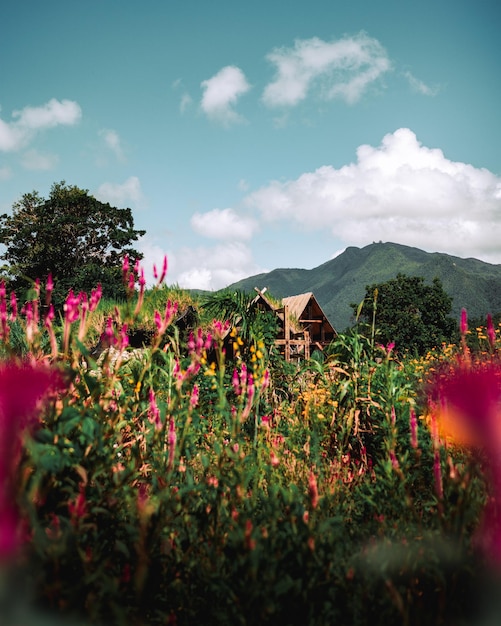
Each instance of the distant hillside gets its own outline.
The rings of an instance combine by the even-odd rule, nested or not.
[[[327,316],[336,329],[343,330],[353,323],[350,303],[358,303],[363,299],[367,285],[386,281],[401,273],[408,275],[423,276],[428,284],[436,277],[440,279],[446,292],[453,298],[453,315],[458,318],[462,307],[466,308],[470,318],[482,317],[489,313],[501,313],[501,265],[494,265],[470,258],[464,259],[441,253],[428,253],[419,249],[392,243],[374,243],[363,248],[349,247],[342,254],[311,270],[299,269],[278,269],[242,280],[229,287],[251,292],[256,287],[261,289],[267,287],[273,296],[281,298],[309,291],[313,292]]]

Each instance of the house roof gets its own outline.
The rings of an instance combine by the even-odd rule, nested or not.
[[[306,293],[288,297],[282,299],[282,304],[288,307],[289,314],[295,318],[299,319],[304,310],[310,301],[314,297],[312,292],[308,292]]]

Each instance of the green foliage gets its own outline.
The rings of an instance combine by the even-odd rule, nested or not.
[[[26,441],[17,475],[18,499],[27,540],[18,570],[38,608],[85,623],[146,626],[158,624],[348,624],[361,625],[466,623],[475,595],[475,579],[485,566],[472,541],[487,496],[478,462],[465,450],[432,440],[418,392],[423,362],[399,361],[355,330],[338,337],[326,354],[299,370],[269,358],[264,348],[268,327],[265,318],[256,316],[251,325],[251,346],[227,362],[221,322],[211,326],[215,359],[209,359],[208,328],[197,330],[182,349],[174,342],[162,342],[158,331],[150,348],[139,351],[115,347],[94,360],[79,332],[80,320],[72,321],[66,347],[52,352],[44,328],[35,329],[22,315],[8,337],[2,336],[5,356],[15,350],[21,331],[30,334],[25,344],[33,360],[50,361],[66,375],[67,387],[43,408],[38,429]],[[136,300],[121,309],[121,323],[135,323]],[[144,294],[162,311],[167,293],[160,289]],[[418,415],[417,443],[411,440],[409,424],[412,410]],[[443,493],[437,493],[434,471],[435,456],[443,479]],[[64,328],[55,333],[58,343],[64,342]],[[143,314],[152,315],[146,302]]]
[[[455,321],[450,317],[452,299],[445,292],[439,279],[435,278],[431,285],[425,285],[424,278],[399,274],[396,278],[386,282],[367,286],[364,300],[359,319],[366,324],[373,336],[375,329],[378,342],[385,344],[394,343],[399,353],[404,351],[423,356],[428,351],[454,339],[456,327]],[[360,305],[353,304],[352,308],[356,314]]]
[[[343,253],[311,270],[297,269],[277,269],[268,273],[244,279],[230,287],[250,292],[256,287],[266,287],[280,298],[308,291],[313,291],[324,312],[338,332],[354,325],[349,303],[360,302],[364,296],[366,284],[383,283],[393,278],[400,272],[408,276],[422,276],[429,285],[435,276],[440,279],[446,292],[453,298],[452,315],[457,321],[464,306],[472,317],[485,319],[485,314],[501,312],[501,265],[494,265],[470,258],[464,259],[440,253],[429,253],[419,249],[390,242],[385,243],[379,242],[360,248],[350,246]]]
[[[12,214],[0,215],[0,243],[7,247],[1,258],[7,262],[8,279],[24,303],[25,293],[37,278],[44,282],[51,273],[55,283],[53,300],[59,306],[69,290],[89,292],[100,282],[105,296],[122,299],[125,295],[121,278],[121,260],[127,253],[132,263],[142,255],[129,246],[145,233],[134,229],[131,209],[115,208],[92,197],[88,192],[62,182],[53,184],[48,199],[42,198],[36,191],[26,194],[14,204]]]

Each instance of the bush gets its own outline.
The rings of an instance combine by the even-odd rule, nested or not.
[[[25,334],[23,353],[35,370],[57,371],[64,382],[45,403],[37,426],[25,440],[19,465],[9,468],[8,484],[16,485],[18,525],[26,538],[15,559],[3,563],[12,577],[17,570],[26,582],[24,593],[30,596],[33,621],[43,615],[100,624],[331,624],[391,624],[464,623],[479,610],[477,587],[481,571],[489,572],[484,558],[473,542],[488,491],[478,461],[468,449],[441,439],[427,422],[429,415],[419,393],[418,377],[428,376],[432,362],[396,361],[390,349],[375,348],[357,332],[338,337],[324,361],[316,360],[294,373],[274,360],[272,373],[266,351],[227,361],[222,342],[228,328],[223,320],[190,334],[185,348],[163,340],[174,317],[174,303],[153,311],[154,335],[150,346],[138,352],[127,347],[126,331],[141,315],[144,293],[133,293],[119,320],[105,317],[104,332],[108,347],[97,362],[85,345],[87,314],[82,297],[70,301],[60,327],[36,318],[36,302],[14,324],[6,316],[2,332],[2,351],[7,362],[16,362],[14,335]],[[17,600],[4,598],[5,608],[14,611]],[[0,513],[0,531],[8,519]],[[278,390],[286,379],[286,395]]]

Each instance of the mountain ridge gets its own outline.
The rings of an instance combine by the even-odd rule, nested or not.
[[[483,317],[488,313],[497,313],[501,311],[501,265],[495,265],[473,258],[464,258],[438,252],[427,252],[418,248],[390,242],[378,242],[359,248],[351,245],[344,252],[312,269],[290,268],[279,268],[240,280],[226,288],[252,292],[255,287],[262,289],[266,287],[274,297],[281,298],[312,291],[330,321],[337,330],[344,330],[353,323],[350,303],[359,303],[364,297],[367,285],[384,282],[393,278],[399,273],[411,276],[422,276],[428,284],[436,277],[441,280],[444,290],[453,298],[452,315],[458,319],[462,308],[466,308],[471,319]]]

